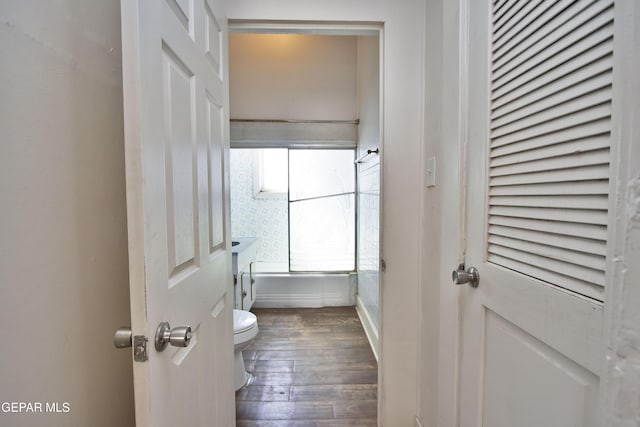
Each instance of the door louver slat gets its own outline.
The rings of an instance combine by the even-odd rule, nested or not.
[[[612,4],[612,0],[606,1],[589,1],[584,0],[574,3],[567,7],[552,21],[541,19],[537,19],[535,22],[531,21],[525,26],[520,22],[520,32],[515,36],[511,38],[499,48],[495,50],[494,60],[496,71],[512,59],[516,58],[522,54],[525,58],[528,49],[541,39],[554,33],[557,35],[562,34],[566,34],[566,30],[570,28],[565,24],[574,16],[580,14],[576,23],[578,26],[591,18],[593,14],[599,13]],[[520,64],[517,60],[514,65]],[[564,6],[570,2],[564,2]]]
[[[501,33],[500,29],[494,29],[495,35],[493,45],[493,51],[498,53],[502,50],[506,50],[511,46],[506,46],[509,41],[513,39],[515,35],[522,34],[529,34],[539,30],[540,26],[549,21],[551,17],[555,16],[570,4],[572,0],[563,0],[559,2],[543,1],[541,5],[530,13],[524,17],[513,26],[507,28],[503,28]],[[514,3],[512,1],[507,3]]]
[[[510,259],[515,262],[546,269],[558,274],[580,280],[597,285],[604,286],[604,271],[599,271],[564,261],[559,261],[546,256],[542,256],[511,248],[490,244],[489,247],[489,254],[493,254]]]
[[[519,74],[517,70],[522,67],[526,68],[527,62],[533,62],[540,63],[564,50],[580,41],[604,26],[613,18],[609,2],[601,1],[583,11],[578,15],[572,18],[574,22],[570,25],[565,25],[557,18],[552,21],[557,26],[546,31],[546,27],[539,32],[528,37],[522,34],[511,40],[515,47],[501,55],[497,54],[494,60],[495,73],[492,78],[494,82],[506,75],[512,74]],[[564,12],[572,12],[572,9],[568,9]]]
[[[588,180],[599,180],[608,179],[609,175],[609,169],[608,165],[595,165],[597,166],[584,167],[565,170],[551,171],[546,171],[524,174],[515,174],[491,178],[490,185],[493,186],[537,183],[572,182]]]
[[[587,281],[577,279],[571,276],[567,276],[552,270],[543,268],[538,265],[533,265],[503,257],[492,253],[488,258],[488,261],[506,268],[510,269],[571,291],[583,295],[594,295],[593,298],[603,297],[599,294],[594,292],[594,285]],[[540,264],[547,266],[544,262]]]
[[[560,196],[527,196],[516,195],[512,196],[495,196],[491,198],[491,203],[498,206],[514,206],[533,207],[554,208],[573,209],[596,210],[602,210],[606,211],[608,206],[608,200],[606,196],[598,195],[584,196],[586,195],[573,195],[572,197]]]
[[[608,150],[609,144],[609,137],[606,135],[597,135],[591,138],[571,141],[562,144],[558,144],[514,153],[492,158],[489,164],[494,167],[517,164],[525,162],[529,162],[542,159],[550,159],[555,157],[568,156],[577,153],[585,153],[602,149]]]
[[[525,94],[524,90],[531,90],[527,87],[522,90],[508,94],[493,104],[494,108],[490,115],[494,121],[503,116],[514,112],[521,115],[521,109],[528,106],[534,106],[531,108],[540,108],[539,101],[552,105],[555,100],[552,96],[558,94],[567,98],[565,99],[571,99],[571,95],[570,91],[577,92],[578,95],[606,86],[611,80],[607,73],[611,66],[608,57],[603,57],[591,63],[568,74],[537,88]],[[579,91],[583,86],[587,86],[587,90]],[[588,81],[594,79],[593,83]]]
[[[521,22],[522,18],[530,14],[536,7],[542,3],[542,0],[538,0],[534,1],[516,3],[513,7],[505,8],[504,13],[496,16],[493,22],[494,24],[495,31],[498,36],[507,32],[515,25]]]
[[[541,124],[522,129],[503,136],[492,138],[492,145],[496,147],[532,138],[543,136],[566,129],[570,129],[574,126],[580,125],[610,117],[610,103],[590,106],[586,109],[575,113],[570,116],[562,116],[548,121]]]
[[[492,123],[493,129],[500,128],[523,118],[529,117],[535,114],[546,112],[550,109],[554,107],[560,106],[569,101],[580,102],[588,101],[584,97],[589,96],[595,92],[601,94],[604,89],[607,93],[600,96],[611,96],[610,91],[610,76],[606,74],[599,74],[587,80],[582,81],[560,92],[550,94],[548,93],[543,96],[535,92],[541,97],[537,99],[531,99],[525,104],[516,105],[513,112],[504,111],[499,115],[494,113]]]
[[[487,258],[490,262],[594,299],[602,300],[604,280],[608,210],[612,80],[613,1],[560,1],[539,2],[509,1],[500,4],[500,14],[493,19],[492,77],[491,98]]]
[[[609,139],[610,125],[609,116],[605,118],[566,129],[549,134],[536,137],[499,147],[494,147],[490,154],[492,158],[514,153],[517,153],[541,147],[545,147],[580,140],[587,140],[595,137],[604,136]]]
[[[502,216],[550,220],[566,222],[574,222],[607,226],[607,213],[599,211],[558,209],[531,207],[495,206],[490,206],[489,215]]]
[[[594,224],[580,223],[565,223],[561,221],[541,220],[530,218],[502,217],[497,216],[492,216],[489,220],[489,225],[500,225],[514,229],[534,230],[549,233],[577,237],[589,236],[589,239],[606,241],[606,226]]]
[[[556,195],[596,195],[605,194],[608,190],[608,183],[605,179],[598,181],[594,181],[574,182],[570,187],[563,183],[531,184],[508,186],[501,186],[491,187],[489,195],[492,196],[521,195],[547,195],[551,196]]]
[[[492,236],[502,236],[509,237],[524,241],[538,243],[549,246],[559,248],[568,248],[578,252],[582,252],[600,255],[605,255],[601,241],[597,240],[560,234],[541,232],[534,230],[528,230],[494,225],[490,227],[489,231]]]
[[[605,27],[576,44],[558,53],[541,63],[534,63],[531,61],[525,65],[533,67],[524,69],[515,70],[498,82],[494,82],[493,93],[494,99],[497,99],[509,92],[526,85],[532,81],[543,76],[555,78],[565,75],[590,63],[606,54],[607,50],[611,51],[612,41],[612,29]]]
[[[510,0],[495,0],[494,3],[494,12],[495,12],[494,16],[497,16],[503,13],[504,13],[504,6],[509,5],[513,5],[508,1]]]
[[[608,164],[609,152],[608,148],[600,150],[592,151],[584,153],[578,152],[566,155],[559,155],[556,157],[549,157],[536,160],[525,161],[501,166],[493,166],[491,172],[491,176],[500,176],[543,171],[548,171],[561,169],[578,168],[582,166]],[[528,153],[534,155],[536,153]]]
[[[535,126],[541,126],[545,123],[557,118],[563,118],[569,115],[584,110],[584,105],[600,105],[608,103],[611,98],[611,86],[597,89],[591,92],[572,99],[568,99],[555,105],[547,106],[539,111],[530,112],[524,111],[522,117],[512,117],[512,123],[500,125],[496,120],[492,132],[492,137],[495,138],[515,132],[523,128],[531,128]]]
[[[531,97],[535,99],[540,99],[547,96],[547,94],[565,90],[572,84],[576,83],[584,79],[610,70],[611,65],[607,56],[611,53],[612,41],[608,41],[590,51],[590,57],[577,57],[540,76],[535,81],[530,81],[525,85],[516,88],[510,92],[506,92],[502,93],[500,98],[497,98],[492,101],[492,117],[500,112],[502,108],[509,108],[516,109],[520,107],[519,103],[526,105],[527,97]]]
[[[599,256],[586,253],[579,250],[570,251],[544,243],[543,244],[501,236],[491,236],[489,241],[490,245],[499,246],[505,248],[513,249],[533,255],[548,258],[577,266],[582,266],[590,269],[604,271],[605,266],[605,262],[603,258]]]

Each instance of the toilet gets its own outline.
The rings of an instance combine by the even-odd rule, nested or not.
[[[243,310],[233,309],[233,316],[234,342],[234,386],[236,391],[245,386],[251,384],[254,376],[246,371],[244,362],[242,352],[251,343],[258,333],[257,317],[252,313]]]

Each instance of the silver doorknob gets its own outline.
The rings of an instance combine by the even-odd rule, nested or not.
[[[132,335],[131,328],[123,326],[117,329],[115,333],[113,342],[116,348],[127,348],[132,346]]]
[[[453,283],[457,285],[468,284],[474,288],[478,287],[479,281],[479,271],[474,267],[470,267],[465,270],[464,264],[460,264],[457,270],[452,271],[452,277]]]
[[[168,322],[161,322],[157,329],[155,337],[155,347],[158,352],[162,352],[166,348],[168,344],[178,347],[187,347],[189,344],[192,337],[192,331],[190,326],[181,326],[171,329],[171,328]]]

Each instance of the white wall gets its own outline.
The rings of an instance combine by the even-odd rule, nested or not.
[[[350,120],[355,119],[357,114],[356,97],[356,37],[291,34],[233,34],[229,35],[229,58],[230,104],[231,118],[248,119]]]
[[[441,233],[442,221],[442,209],[455,209],[455,200],[451,197],[442,198],[442,195],[455,191],[457,167],[447,163],[451,161],[451,152],[446,148],[454,148],[451,139],[443,139],[441,126],[442,114],[442,100],[445,95],[442,78],[445,73],[442,61],[442,6],[439,0],[426,0],[425,23],[426,30],[425,39],[425,136],[424,163],[429,158],[435,158],[435,186],[425,188],[422,249],[422,273],[423,281],[420,291],[421,310],[420,317],[420,326],[418,414],[423,426],[436,426],[438,417],[438,371],[439,341],[433,338],[439,336],[440,294],[440,283],[449,284],[446,276],[449,271],[447,265],[457,257],[456,248],[450,249],[441,246],[442,239],[448,243],[447,233]],[[448,214],[445,219],[450,224],[457,219]],[[441,277],[441,264],[444,260],[445,264]],[[444,304],[451,303],[445,300]]]
[[[358,117],[360,121],[358,129],[358,141],[357,156],[361,155],[368,149],[376,149],[380,143],[380,41],[378,36],[358,36],[357,41],[357,101]],[[378,163],[379,157],[374,155],[367,159],[368,166]]]
[[[380,372],[381,387],[379,391],[380,424],[392,427],[412,426],[417,412],[416,392],[417,384],[418,314],[419,310],[418,291],[420,283],[421,248],[420,244],[422,183],[421,160],[422,145],[423,41],[424,17],[423,0],[405,0],[394,2],[379,0],[355,0],[348,2],[337,0],[312,1],[278,0],[226,0],[225,8],[230,19],[268,20],[347,21],[371,21],[384,23],[384,61],[383,65],[384,87],[383,97],[384,123],[382,169],[382,243],[387,269],[381,280],[382,292]],[[433,343],[438,337],[431,337]]]
[[[3,59],[0,68],[0,258],[0,341],[4,344],[0,359],[0,402],[68,402],[70,411],[65,414],[9,414],[0,412],[0,425],[23,426],[132,426],[134,422],[131,352],[114,349],[112,341],[115,328],[129,323],[127,243],[125,200],[119,2],[88,1],[76,2],[61,0],[43,1],[0,2],[0,53]]]

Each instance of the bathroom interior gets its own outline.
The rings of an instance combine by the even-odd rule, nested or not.
[[[302,31],[290,33],[232,28],[229,35],[230,132],[230,171],[231,225],[234,283],[234,332],[236,347],[236,391],[246,388],[253,380],[246,350],[244,361],[240,349],[251,349],[246,341],[252,341],[260,331],[260,323],[249,311],[331,307],[354,307],[366,337],[366,343],[377,360],[379,314],[380,224],[380,163],[382,155],[380,117],[380,38],[377,30],[337,33]]]

